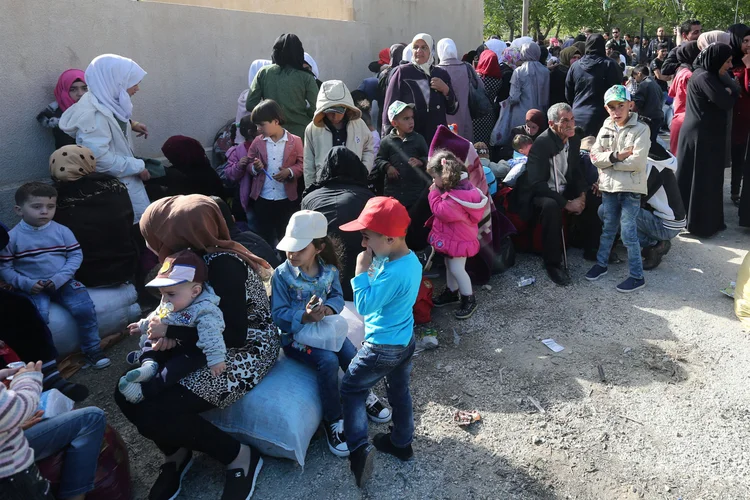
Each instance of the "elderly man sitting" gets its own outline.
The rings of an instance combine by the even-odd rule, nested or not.
[[[594,210],[593,217],[579,217],[578,226],[587,226],[582,229],[593,233],[601,230],[593,224],[600,224],[595,215],[596,207],[588,206],[586,194],[589,190],[580,163],[580,152],[581,138],[576,134],[575,121],[571,107],[565,103],[559,103],[550,107],[548,114],[549,128],[541,134],[534,142],[528,157],[526,174],[517,182],[517,199],[520,215],[526,219],[537,218],[542,227],[542,254],[546,270],[551,280],[559,285],[564,286],[570,283],[570,274],[561,266],[563,250],[562,232],[563,224],[563,211],[568,213],[568,222],[572,216],[580,216],[586,211]]]

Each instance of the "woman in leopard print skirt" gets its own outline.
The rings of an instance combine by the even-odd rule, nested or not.
[[[151,500],[171,499],[179,492],[182,477],[192,461],[192,450],[200,451],[227,465],[227,477],[222,500],[249,499],[262,464],[259,453],[208,422],[200,414],[213,408],[225,408],[239,399],[259,383],[273,365],[279,352],[280,338],[271,318],[269,301],[259,273],[269,272],[267,263],[230,239],[228,228],[219,208],[212,199],[200,194],[165,198],[150,205],[140,221],[141,231],[148,245],[163,261],[166,256],[186,248],[203,253],[209,270],[208,280],[221,300],[219,306],[223,313],[226,326],[223,336],[227,347],[226,371],[214,378],[206,366],[186,377],[178,384],[159,394],[159,398],[135,404],[128,403],[116,389],[115,399],[122,412],[137,428],[140,434],[154,442],[167,457],[149,496]],[[195,342],[198,336],[195,328],[169,326],[153,323],[149,327],[150,333],[166,333],[157,349],[171,349],[183,342]]]

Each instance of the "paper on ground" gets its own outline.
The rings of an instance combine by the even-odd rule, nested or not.
[[[544,344],[554,352],[556,353],[561,351],[564,350],[564,347],[558,344],[555,340],[551,339],[546,339],[542,340],[543,345]]]

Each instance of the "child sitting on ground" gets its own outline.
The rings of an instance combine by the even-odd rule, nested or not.
[[[165,389],[174,385],[181,379],[205,365],[209,367],[213,376],[219,376],[226,368],[225,358],[227,350],[223,338],[225,324],[222,313],[218,306],[220,299],[206,283],[208,269],[202,258],[190,250],[184,250],[166,258],[156,278],[148,283],[146,287],[158,287],[162,297],[159,307],[140,322],[128,325],[130,335],[140,334],[142,351],[139,359],[141,366],[126,373],[120,380],[118,388],[128,402],[137,403],[146,398],[153,398]],[[152,324],[159,324],[197,328],[198,340],[193,346],[184,342],[172,349],[159,351],[159,344],[164,342],[164,334],[158,335],[150,331]]]
[[[528,135],[519,134],[514,137],[512,143],[514,151],[514,157],[507,162],[511,168],[503,180],[503,183],[514,188],[518,179],[526,170],[526,163],[534,140]]]
[[[24,434],[24,423],[37,411],[42,391],[42,361],[28,363],[24,367],[0,369],[0,451],[0,498],[9,499],[30,499],[37,500],[53,498],[49,482],[41,476],[34,460],[34,452]],[[14,377],[8,387],[3,383],[10,376]]]
[[[227,174],[230,179],[241,182],[241,199],[244,206],[251,207],[255,213],[259,234],[271,245],[283,237],[286,226],[292,215],[299,207],[297,183],[302,174],[303,162],[303,146],[301,138],[290,133],[283,128],[285,121],[282,109],[275,101],[266,99],[256,106],[251,114],[251,119],[258,128],[259,134],[247,149],[247,155],[240,160]],[[242,186],[247,186],[243,191]]]
[[[327,221],[324,215],[316,211],[304,210],[294,214],[288,226],[285,236],[278,245],[278,249],[286,252],[287,260],[275,270],[272,281],[272,318],[283,332],[282,345],[287,356],[307,364],[317,370],[319,391],[323,408],[323,424],[330,452],[343,458],[349,455],[345,436],[338,377],[339,368],[346,370],[357,351],[349,339],[344,338],[338,350],[325,349],[321,345],[313,346],[303,342],[310,327],[319,323],[329,316],[335,316],[335,321],[344,323],[338,327],[346,331],[348,327],[345,320],[339,316],[344,307],[339,271],[340,265],[336,247],[327,233]],[[368,418],[376,422],[388,422],[391,418],[390,410],[384,407],[371,391],[366,402]],[[325,320],[332,328],[336,326],[332,320]]]
[[[78,242],[70,229],[53,221],[56,209],[57,191],[52,185],[36,182],[23,184],[15,193],[15,213],[23,219],[9,232],[10,241],[4,249],[0,249],[0,278],[15,288],[29,295],[44,321],[48,323],[50,302],[57,303],[68,311],[76,321],[81,347],[88,365],[100,370],[112,364],[104,355],[100,345],[99,327],[94,305],[84,284],[73,278],[84,258]]]
[[[489,192],[491,196],[495,194],[497,190],[497,184],[502,181],[509,171],[510,167],[507,161],[502,160],[498,163],[490,161],[490,148],[483,142],[476,142],[474,145],[487,178]]]
[[[488,198],[470,182],[461,162],[451,152],[443,150],[436,153],[428,163],[427,170],[434,180],[427,198],[433,215],[427,224],[432,226],[428,241],[435,251],[444,255],[446,270],[446,287],[441,294],[433,299],[434,307],[442,307],[450,304],[461,303],[454,316],[458,319],[468,319],[476,310],[477,306],[470,278],[465,269],[466,259],[479,253],[478,224],[482,218]]]
[[[384,180],[383,193],[387,196],[392,196],[408,209],[419,199],[420,195],[429,184],[429,177],[424,170],[427,163],[428,147],[422,135],[414,131],[414,104],[409,104],[399,101],[394,101],[389,107],[387,115],[392,127],[390,132],[381,142],[380,149],[375,161],[376,168],[384,174]]]
[[[374,447],[405,461],[413,456],[412,442],[414,431],[413,410],[409,384],[412,357],[415,349],[413,308],[416,301],[422,277],[422,268],[418,258],[406,245],[405,237],[411,220],[405,207],[392,197],[374,197],[369,200],[356,220],[340,226],[341,231],[361,231],[364,250],[358,255],[355,276],[351,281],[356,309],[364,317],[365,341],[346,371],[341,387],[347,445],[350,452],[350,466],[358,486],[362,488],[372,472],[374,456],[373,446],[369,444],[365,404],[372,387],[386,377],[389,402],[393,409],[393,425],[391,433],[378,433],[373,440]]]
[[[630,93],[623,85],[613,85],[604,95],[605,107],[609,115],[599,133],[590,154],[593,164],[600,170],[598,190],[602,195],[600,214],[604,222],[597,255],[597,262],[585,276],[588,281],[595,281],[607,274],[609,257],[619,228],[622,242],[627,247],[630,276],[616,287],[619,292],[628,293],[646,287],[637,228],[641,196],[648,194],[646,170],[647,158],[651,143],[649,126],[638,121],[638,114],[631,111],[633,102]]]

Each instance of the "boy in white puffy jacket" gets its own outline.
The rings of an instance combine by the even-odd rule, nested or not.
[[[597,255],[597,262],[585,276],[588,281],[595,281],[607,274],[608,259],[619,228],[628,253],[629,277],[616,287],[619,292],[628,293],[645,287],[645,282],[637,229],[637,219],[641,203],[641,196],[648,194],[646,170],[647,158],[650,146],[650,132],[648,126],[638,121],[638,113],[631,112],[632,102],[630,93],[623,85],[614,85],[604,94],[605,108],[610,115],[599,132],[595,143],[590,152],[591,161],[599,170],[598,190],[602,193],[602,204],[598,212],[604,223]]]

